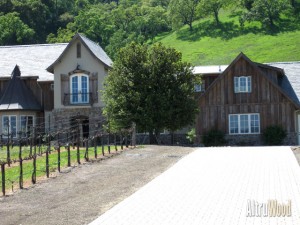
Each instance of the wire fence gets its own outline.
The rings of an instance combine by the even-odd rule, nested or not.
[[[28,179],[33,184],[37,183],[37,178],[43,176],[49,178],[51,173],[55,171],[61,172],[61,168],[74,166],[100,157],[109,156],[121,150],[126,146],[127,148],[131,145],[132,133],[132,129],[125,129],[117,133],[112,133],[104,131],[101,126],[92,126],[89,124],[84,124],[84,120],[78,119],[76,123],[70,124],[66,123],[66,120],[61,120],[59,129],[57,126],[50,127],[45,133],[45,124],[41,124],[32,127],[25,133],[20,131],[16,136],[12,131],[0,134],[0,163],[1,169],[0,180],[0,184],[3,196],[6,195],[6,191],[11,188],[12,192],[17,185],[19,189],[24,189],[24,181],[28,182]]]

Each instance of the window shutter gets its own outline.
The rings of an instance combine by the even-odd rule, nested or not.
[[[68,102],[64,102],[68,99],[65,98],[65,94],[71,93],[70,92],[70,88],[69,84],[70,86],[69,81],[70,83],[69,78],[69,76],[67,75],[61,74],[61,102],[62,104],[66,104]]]
[[[234,77],[234,92],[237,93],[239,92],[239,77]]]

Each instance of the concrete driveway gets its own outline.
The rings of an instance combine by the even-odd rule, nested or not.
[[[176,224],[197,225],[220,224],[224,225],[245,224],[300,224],[300,168],[290,147],[225,147],[223,148],[200,148],[185,157],[172,167],[126,199],[108,211],[90,224],[94,225],[99,224],[119,225],[123,224],[133,225]]]

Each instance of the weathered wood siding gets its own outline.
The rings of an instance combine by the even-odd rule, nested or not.
[[[39,84],[42,89],[42,104],[41,104],[44,110],[49,111],[53,110],[54,106],[54,92],[53,88],[51,88],[52,83],[53,85],[53,81],[48,81],[50,82],[40,82]]]
[[[230,67],[221,75],[220,79],[216,79],[212,85],[199,97],[199,105],[200,111],[196,123],[198,136],[212,129],[218,129],[228,134],[229,133],[228,114],[259,113],[260,115],[260,126],[261,130],[270,125],[277,124],[281,125],[289,132],[295,132],[295,111],[296,109],[293,103],[273,85],[270,82],[267,78],[260,73],[258,68],[243,58],[240,58],[237,62]],[[252,80],[252,93],[234,93],[234,76],[251,76]],[[277,71],[265,69],[264,72],[267,72],[266,76],[270,78],[273,82],[277,82]],[[206,80],[205,76],[203,79]]]

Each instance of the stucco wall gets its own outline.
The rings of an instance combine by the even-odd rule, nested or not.
[[[98,75],[98,91],[103,89],[104,78],[107,74],[107,70],[105,69],[105,65],[95,58],[87,48],[81,43],[81,58],[77,58],[77,50],[76,46],[79,41],[80,40],[76,40],[73,44],[65,53],[64,57],[62,59],[59,63],[55,65],[54,70],[54,108],[57,109],[62,108],[66,108],[61,101],[61,96],[65,94],[61,92],[61,76],[69,75],[70,72],[74,71],[77,67],[79,65],[80,70],[90,71],[90,77],[93,73]],[[102,103],[101,97],[98,97],[99,101],[93,105],[96,107],[100,107],[103,106],[103,101]]]

